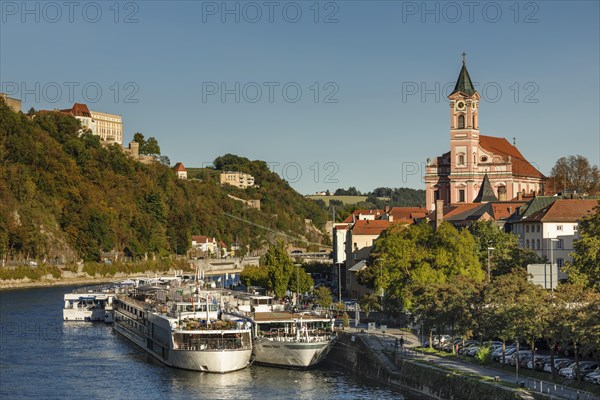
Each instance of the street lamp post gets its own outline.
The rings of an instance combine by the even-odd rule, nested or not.
[[[491,251],[496,249],[493,247],[487,247],[488,254],[487,261],[487,272],[488,284],[491,280],[491,274],[490,259]]]

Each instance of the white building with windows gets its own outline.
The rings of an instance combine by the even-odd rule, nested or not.
[[[557,199],[531,214],[512,224],[512,231],[520,237],[521,246],[535,251],[539,256],[557,264],[559,269],[568,261],[573,262],[570,253],[574,251],[574,242],[580,238],[578,230],[580,220],[591,213],[598,204],[598,200],[576,199]]]

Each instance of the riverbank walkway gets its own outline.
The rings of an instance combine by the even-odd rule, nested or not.
[[[433,354],[423,353],[415,348],[420,347],[420,342],[417,336],[411,332],[393,328],[387,328],[383,334],[380,330],[370,332],[362,328],[350,328],[349,333],[360,335],[368,346],[375,352],[382,363],[392,372],[399,372],[399,369],[394,361],[394,357],[425,361],[438,367],[488,378],[493,381],[510,383],[513,388],[517,384],[534,392],[546,394],[558,399],[577,400],[600,400],[600,397],[590,393],[565,386],[520,375],[517,383],[515,373],[484,366],[474,364],[456,359],[451,359]],[[396,347],[401,337],[404,341],[404,348]]]

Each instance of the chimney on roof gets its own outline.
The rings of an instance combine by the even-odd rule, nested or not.
[[[521,191],[518,191],[517,194],[517,199],[518,201],[522,201],[523,197],[523,195]]]
[[[435,205],[435,231],[439,228],[443,221],[443,207],[444,201],[442,200],[436,200]]]
[[[388,214],[390,210],[390,206],[388,205],[386,205],[384,209],[386,214]]]

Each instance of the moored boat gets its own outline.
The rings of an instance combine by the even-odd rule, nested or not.
[[[286,311],[280,306],[273,305],[273,298],[269,296],[247,296],[245,304],[238,305],[239,315],[251,319],[253,324],[254,363],[291,368],[306,369],[314,366],[323,361],[332,347],[336,337],[334,330],[334,319],[328,315],[324,315],[316,312],[292,312]]]
[[[80,321],[103,322],[109,323],[113,321],[113,306],[114,292],[97,290],[78,289],[72,293],[64,294],[63,321]]]
[[[113,326],[115,330],[132,341],[158,360],[169,366],[191,370],[218,373],[226,373],[242,369],[250,364],[252,353],[251,324],[242,318],[221,318],[223,314],[218,305],[218,293],[201,292],[195,295],[192,288],[139,287],[118,293],[115,299],[115,322]]]

